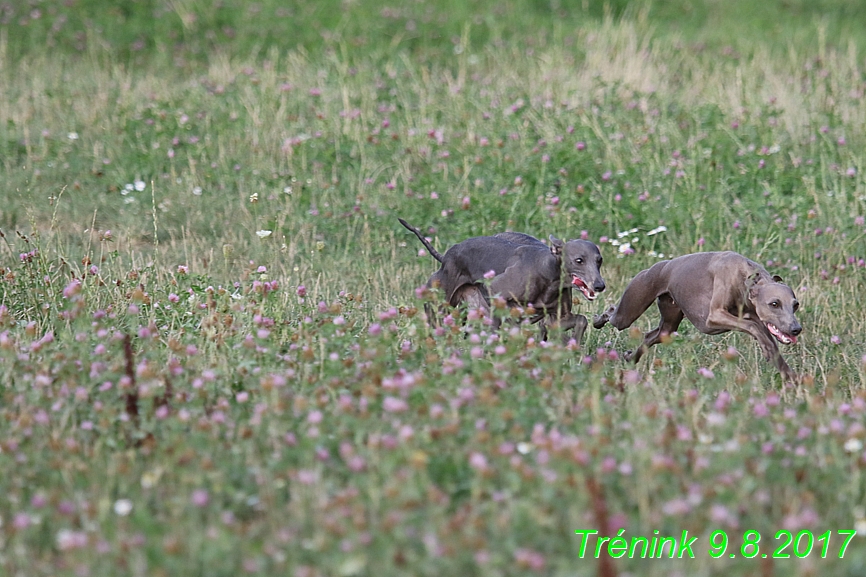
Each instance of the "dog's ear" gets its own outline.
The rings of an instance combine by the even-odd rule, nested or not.
[[[563,241],[555,237],[552,234],[548,236],[551,243],[551,253],[555,256],[561,256],[564,244]]]
[[[784,282],[782,277],[778,275],[773,275],[772,280],[777,283],[782,283]]]
[[[761,272],[756,272],[746,277],[744,282],[746,290],[746,293],[750,299],[754,296],[754,291],[756,290],[756,286],[761,278]]]

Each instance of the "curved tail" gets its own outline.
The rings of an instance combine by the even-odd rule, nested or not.
[[[443,258],[441,254],[430,244],[419,230],[402,219],[398,217],[399,222],[406,228],[415,234],[423,244],[428,251],[435,259],[441,263],[443,262]]]

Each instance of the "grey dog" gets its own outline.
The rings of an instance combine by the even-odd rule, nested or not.
[[[489,314],[490,295],[500,295],[511,306],[530,306],[540,313],[531,318],[532,322],[541,321],[541,338],[546,340],[548,327],[558,326],[566,331],[574,327],[574,337],[579,343],[588,324],[586,317],[572,313],[572,288],[578,289],[590,302],[606,287],[600,271],[602,257],[595,243],[583,240],[572,240],[565,242],[550,235],[550,248],[538,239],[523,233],[507,232],[489,236],[473,237],[450,247],[444,255],[435,250],[419,230],[400,218],[401,224],[416,235],[431,255],[442,264],[440,269],[432,274],[427,283],[429,287],[437,286],[443,290],[447,303],[454,307],[463,301]],[[482,280],[491,270],[493,275],[488,287]]]
[[[791,288],[784,284],[779,276],[772,276],[759,264],[735,252],[708,252],[691,254],[660,262],[641,272],[630,282],[618,303],[594,318],[593,327],[600,328],[609,322],[620,331],[628,327],[655,301],[661,314],[660,326],[645,334],[643,343],[634,351],[625,355],[636,363],[649,348],[661,342],[662,337],[677,330],[682,320],[686,317],[701,333],[713,335],[735,330],[747,333],[757,340],[766,359],[774,364],[787,382],[797,380],[797,376],[782,357],[774,338],[784,344],[795,344],[802,328],[795,315],[800,305]]]

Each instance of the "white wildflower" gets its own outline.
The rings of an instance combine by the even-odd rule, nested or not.
[[[115,513],[119,516],[127,516],[131,512],[133,508],[133,504],[131,500],[127,499],[118,499],[114,504],[113,509]]]
[[[726,419],[725,415],[717,412],[711,412],[707,414],[707,424],[711,426],[719,426],[725,423]]]
[[[850,453],[859,452],[863,447],[863,443],[859,439],[855,438],[850,438],[845,442],[844,447],[845,450]]]

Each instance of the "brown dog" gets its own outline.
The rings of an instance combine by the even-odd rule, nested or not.
[[[747,333],[757,340],[766,359],[773,362],[786,381],[798,378],[782,357],[774,339],[784,344],[795,344],[802,328],[795,315],[800,306],[792,290],[777,276],[771,276],[761,265],[734,252],[708,252],[687,255],[659,262],[638,274],[628,285],[618,304],[594,318],[593,326],[601,329],[608,321],[619,330],[627,329],[656,300],[661,316],[659,327],[645,334],[643,343],[634,351],[625,355],[636,363],[649,348],[661,342],[663,336],[677,330],[682,320],[686,317],[701,333],[713,335],[735,330]]]

